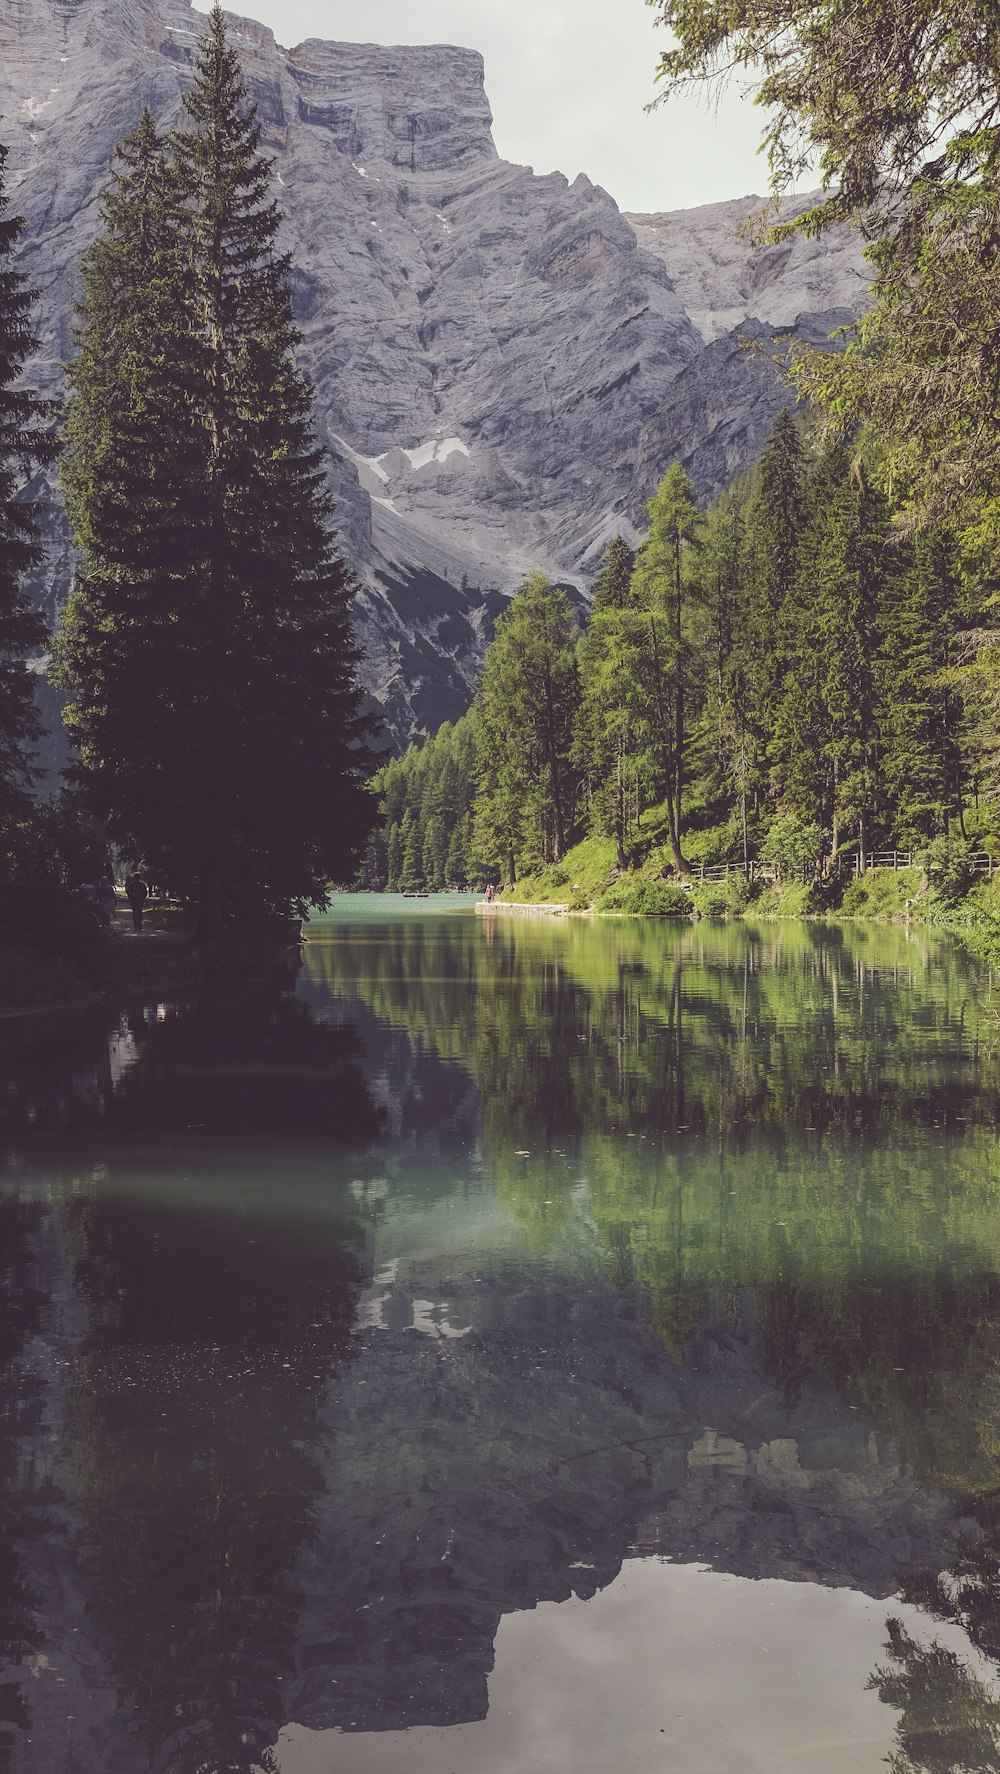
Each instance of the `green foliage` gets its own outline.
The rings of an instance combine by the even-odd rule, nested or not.
[[[690,917],[693,904],[691,895],[674,883],[661,881],[642,876],[626,876],[612,885],[603,896],[598,909],[607,912],[618,912],[651,917]]]
[[[1000,254],[1000,131],[996,110],[1000,46],[993,0],[950,9],[939,0],[871,0],[863,7],[839,0],[818,9],[807,0],[648,0],[675,38],[659,64],[665,99],[692,80],[711,81],[750,68],[767,121],[764,132],[774,192],[788,191],[817,160],[826,197],[820,204],[771,230],[772,240],[852,219],[868,241],[874,299],[846,356],[799,350],[794,365],[800,389],[823,404],[841,428],[867,419],[884,442],[895,480],[930,514],[950,506],[983,523],[982,500],[993,506],[993,549],[1000,449],[995,368],[1000,311],[996,283]]]
[[[795,814],[785,813],[778,817],[768,831],[760,849],[761,859],[773,863],[780,872],[815,868],[821,855],[824,841],[823,829],[814,821],[801,821]]]
[[[476,845],[497,877],[513,882],[525,867],[560,860],[566,851],[575,816],[577,777],[574,761],[574,734],[579,702],[579,681],[576,657],[578,630],[568,597],[540,571],[530,572],[497,624],[495,636],[487,650],[476,698],[478,786],[475,821]]]
[[[466,816],[486,859],[476,879],[516,877],[518,896],[580,905],[600,902],[611,870],[696,877],[700,865],[760,859],[775,866],[783,884],[757,910],[817,911],[835,906],[852,854],[890,847],[917,850],[958,831],[982,849],[998,842],[995,810],[1000,794],[1000,641],[987,624],[998,594],[974,581],[967,557],[947,527],[914,538],[900,532],[879,482],[880,454],[811,441],[804,425],[783,412],[757,469],[700,515],[675,463],[649,506],[653,528],[625,587],[626,549],[618,538],[606,555],[594,609],[570,666],[572,628],[565,607],[550,644],[524,593],[498,635],[457,774],[466,787],[450,800],[443,831],[468,853]],[[385,830],[371,876],[393,884],[439,881],[442,837],[420,785],[436,776],[445,730],[408,754],[402,776],[386,773]],[[550,871],[559,858],[547,755],[528,708],[528,685],[544,681],[541,655],[549,645],[564,688],[559,747],[566,845],[585,834],[607,846],[603,877],[586,875],[567,857],[568,882],[560,890]],[[404,857],[406,810],[421,831]],[[943,912],[955,893],[923,895]],[[701,898],[709,911],[731,909],[710,892]],[[790,879],[807,872],[809,890],[792,892]],[[487,694],[492,701],[488,736],[482,717]]]
[[[82,303],[68,414],[64,481],[84,567],[58,639],[59,675],[71,698],[67,721],[80,752],[79,781],[117,843],[198,908],[201,934],[219,935],[228,910],[250,920],[323,902],[330,882],[350,878],[375,816],[348,611],[353,585],[331,546],[323,463],[312,432],[310,388],[295,366],[288,260],[274,249],[280,214],[269,196],[271,167],[258,153],[261,131],[216,7],[200,48],[193,82],[184,97],[187,125],[162,142],[148,114],[124,143],[102,208],[103,233],[84,256]]]
[[[922,870],[929,888],[937,901],[947,907],[952,907],[966,894],[974,879],[970,858],[970,846],[965,840],[942,836],[933,840],[921,851],[917,853],[915,860]]]
[[[799,920],[813,917],[826,909],[822,898],[813,883],[797,880],[787,880],[776,882],[764,887],[749,909],[753,917]]]
[[[741,917],[758,898],[759,890],[743,873],[733,873],[719,882],[695,883],[690,897],[697,911],[704,917]]]
[[[651,532],[637,554],[630,595],[643,620],[643,671],[637,681],[643,685],[643,711],[649,738],[647,751],[659,775],[660,793],[665,802],[670,841],[676,867],[683,867],[681,840],[685,778],[685,752],[694,651],[691,630],[692,561],[703,524],[690,479],[678,461],[668,468],[647,508]]]
[[[453,725],[447,722],[422,744],[412,743],[401,757],[389,759],[378,772],[373,785],[380,798],[382,827],[372,835],[356,884],[371,890],[452,890],[486,886],[488,875],[476,852],[471,824],[476,785],[476,755],[475,718],[471,713]]]
[[[925,910],[921,895],[925,894],[924,877],[920,868],[899,869],[870,869],[849,881],[842,895],[840,910],[848,916],[884,921],[907,918],[913,909]]]

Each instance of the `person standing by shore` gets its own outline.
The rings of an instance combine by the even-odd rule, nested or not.
[[[124,884],[125,892],[132,910],[133,931],[137,933],[142,931],[143,917],[143,908],[148,895],[148,889],[146,881],[137,871],[133,871],[127,878]]]

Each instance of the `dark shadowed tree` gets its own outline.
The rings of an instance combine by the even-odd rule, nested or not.
[[[104,233],[87,254],[68,426],[66,484],[84,568],[60,640],[60,672],[72,698],[67,720],[80,751],[82,782],[120,846],[197,905],[199,934],[217,936],[231,907],[249,918],[321,903],[330,882],[351,879],[375,814],[349,618],[352,582],[332,548],[322,460],[312,431],[310,387],[296,368],[288,260],[275,249],[279,212],[269,196],[270,164],[259,155],[260,127],[217,7],[212,14],[185,103],[189,125],[161,144],[148,117],[122,146],[120,167],[104,199]]]

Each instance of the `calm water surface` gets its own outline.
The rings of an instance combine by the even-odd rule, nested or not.
[[[95,1016],[57,1035],[8,1023],[0,1035],[0,1772],[9,1774],[607,1774],[918,1774],[987,1774],[1000,1764],[1000,1001],[957,948],[920,930],[477,919],[464,901],[348,899],[312,927],[295,991],[255,987]]]

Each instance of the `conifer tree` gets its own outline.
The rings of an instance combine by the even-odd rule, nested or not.
[[[931,530],[916,538],[887,584],[879,669],[883,728],[880,738],[885,792],[898,843],[908,847],[948,831],[952,819],[963,825],[962,801],[966,780],[963,746],[964,709],[957,682],[960,639],[963,619],[954,541],[947,531]]]
[[[745,661],[744,702],[752,792],[759,807],[766,800],[768,764],[791,651],[795,645],[796,614],[792,605],[807,514],[806,487],[809,466],[798,428],[785,408],[779,414],[756,469],[754,491],[748,505],[741,573],[744,603],[743,653]]]
[[[634,566],[634,554],[619,533],[609,543],[602,560],[601,568],[593,588],[593,608],[595,612],[608,608],[623,608],[629,603],[631,579]]]
[[[619,534],[608,544],[594,588],[592,613],[580,646],[581,699],[574,750],[589,793],[591,820],[596,830],[615,839],[618,868],[627,867],[626,845],[631,825],[639,810],[639,780],[641,775],[640,730],[636,704],[636,653],[644,638],[630,595],[634,556]]]
[[[761,747],[748,719],[754,647],[747,616],[744,570],[745,505],[740,494],[731,492],[718,500],[707,512],[697,574],[701,597],[699,653],[701,658],[700,709],[692,727],[692,748],[700,775],[700,787],[706,802],[718,804],[721,812],[734,797],[744,862],[750,857],[749,803]]]
[[[575,803],[573,740],[579,693],[576,654],[577,628],[568,598],[539,571],[531,571],[497,624],[495,637],[487,650],[476,702],[480,791],[476,802],[477,840],[485,859],[515,879],[520,860],[559,861],[565,851]]]
[[[11,214],[6,187],[7,148],[0,146],[0,825],[7,823],[18,807],[23,789],[31,778],[30,747],[40,730],[25,655],[44,644],[47,629],[41,617],[31,609],[21,585],[24,574],[42,558],[31,506],[17,497],[19,479],[54,457],[55,442],[47,427],[54,409],[20,384],[25,362],[37,343],[30,330],[30,312],[36,296],[13,263],[17,242],[25,226],[23,218]]]
[[[632,600],[646,614],[649,646],[649,692],[653,702],[661,752],[663,783],[670,841],[676,868],[683,873],[687,868],[681,849],[682,810],[686,732],[686,691],[690,659],[685,624],[686,592],[691,584],[686,573],[686,558],[698,538],[703,520],[697,506],[691,481],[679,462],[672,463],[646,509],[651,523],[650,535],[637,553],[631,588]]]
[[[831,836],[831,854],[834,858],[847,831],[864,848],[870,845],[885,804],[877,765],[879,717],[876,661],[881,631],[888,525],[885,503],[842,447],[832,447],[819,459],[810,490],[812,513],[804,538],[798,579],[788,620],[794,623],[794,652],[776,725],[775,754],[782,772],[784,805],[807,820],[816,819]]]
[[[80,750],[82,779],[119,844],[168,884],[197,902],[199,934],[218,935],[228,905],[250,915],[299,909],[322,900],[331,880],[350,879],[374,816],[348,611],[353,585],[332,549],[322,463],[311,427],[311,389],[295,367],[288,260],[275,249],[279,212],[269,197],[270,166],[259,154],[260,127],[215,6],[185,101],[189,124],[160,146],[148,119],[124,146],[122,170],[105,200],[104,234],[87,256],[68,434],[67,482],[84,568],[61,640],[61,671],[73,697],[68,723]],[[148,721],[153,694],[162,700],[162,713]],[[158,462],[148,453],[158,431],[162,441]]]

